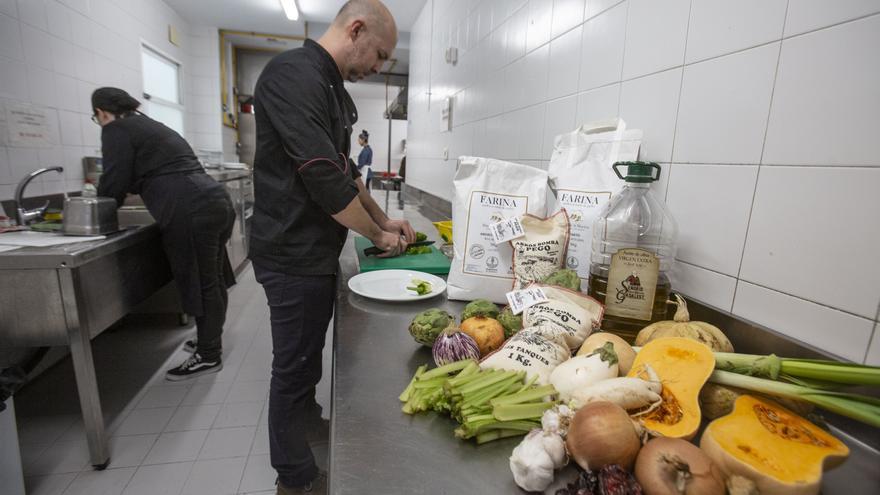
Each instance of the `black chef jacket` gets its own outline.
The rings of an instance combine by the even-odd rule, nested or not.
[[[103,170],[97,189],[98,196],[114,197],[121,206],[128,192],[140,194],[147,208],[158,224],[162,237],[162,242],[171,270],[180,292],[183,309],[187,314],[198,317],[204,315],[196,240],[191,221],[192,215],[203,206],[218,201],[229,201],[225,187],[207,175],[188,144],[178,133],[159,122],[139,113],[115,120],[102,127]],[[233,272],[224,247],[222,252],[223,280],[227,288],[235,283]],[[225,215],[221,209],[217,214]]]
[[[350,136],[358,115],[355,105],[345,89],[338,67],[328,52],[314,41],[306,40],[303,47],[279,54],[268,63],[258,80],[255,90],[256,150],[254,166],[254,189],[255,201],[250,234],[249,257],[255,262],[271,270],[297,275],[326,275],[335,273],[342,247],[347,236],[347,229],[330,217],[345,208],[359,194],[355,180],[361,175],[349,164]]]

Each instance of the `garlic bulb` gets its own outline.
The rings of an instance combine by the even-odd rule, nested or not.
[[[560,435],[539,429],[533,429],[513,451],[510,460],[510,467],[517,485],[527,491],[535,491],[539,492],[544,490],[554,481],[554,470],[563,467],[567,462],[564,442]]]

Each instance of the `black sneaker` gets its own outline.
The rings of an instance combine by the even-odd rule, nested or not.
[[[192,353],[196,352],[197,348],[197,344],[198,340],[196,339],[189,339],[191,340],[187,340],[184,344],[183,350],[186,352]]]
[[[195,352],[181,365],[166,372],[166,379],[172,381],[178,381],[213,373],[219,372],[222,368],[222,363],[220,357],[209,361],[203,359],[199,353]]]
[[[316,478],[303,487],[288,487],[276,480],[276,495],[297,495],[304,494],[323,495],[327,493],[327,473],[323,471],[319,471]]]

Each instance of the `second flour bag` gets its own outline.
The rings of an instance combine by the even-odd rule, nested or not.
[[[512,252],[509,242],[495,243],[489,225],[526,214],[542,217],[546,216],[549,191],[549,174],[537,168],[494,159],[473,157],[461,157],[453,183],[454,190],[453,207],[453,235],[454,257],[448,278],[448,295],[450,299],[471,301],[480,297],[498,303],[506,302],[505,294],[511,290],[514,278]]]
[[[615,162],[637,160],[643,132],[639,130],[627,130],[625,123],[621,118],[587,124],[571,132],[556,137],[548,171],[556,191],[556,203],[550,211],[566,208],[570,223],[570,239],[565,266],[577,272],[585,284],[589,275],[593,222],[611,198],[621,190],[624,184],[611,169]]]

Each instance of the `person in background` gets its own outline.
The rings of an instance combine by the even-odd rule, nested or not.
[[[363,130],[358,137],[358,144],[363,147],[358,156],[358,160],[357,167],[360,174],[366,177],[365,186],[369,191],[373,173],[371,168],[373,155],[371,147],[368,143],[369,139],[369,134],[367,130]]]
[[[159,226],[163,246],[180,293],[184,312],[196,318],[197,340],[186,342],[193,352],[182,364],[166,372],[167,380],[177,381],[220,371],[222,367],[222,333],[228,302],[227,289],[236,282],[224,245],[231,236],[235,215],[232,202],[225,188],[206,173],[187,142],[175,131],[139,112],[140,102],[119,88],[105,87],[94,91],[91,98],[93,113],[92,120],[101,126],[103,169],[97,189],[98,196],[113,197],[121,207],[128,193],[139,194]]]
[[[336,297],[338,260],[350,229],[370,239],[387,257],[402,254],[416,234],[407,221],[389,219],[367,191],[356,168],[350,165],[352,125],[357,121],[357,111],[343,81],[355,82],[378,71],[397,43],[397,29],[390,11],[378,0],[351,0],[345,3],[328,29],[317,42],[307,39],[302,47],[278,54],[266,65],[255,86],[256,155],[254,165],[254,211],[249,241],[249,254],[257,281],[263,286],[270,311],[273,353],[268,410],[270,461],[277,474],[276,492],[280,495],[325,492],[327,481],[326,474],[318,469],[308,441],[326,441],[327,430],[314,394],[322,372],[322,352]]]

